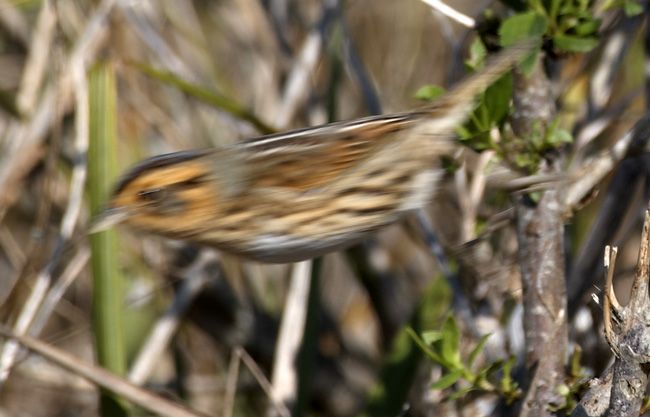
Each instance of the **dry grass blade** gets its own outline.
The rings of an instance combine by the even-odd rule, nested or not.
[[[57,20],[55,12],[51,2],[45,1],[39,15],[37,26],[34,32],[32,42],[30,49],[29,61],[25,65],[26,70],[21,80],[20,92],[16,99],[17,106],[21,114],[25,116],[31,115],[36,104],[37,96],[48,68],[48,52],[53,44],[54,37]],[[0,15],[4,14],[2,10],[0,5]]]
[[[291,413],[285,404],[279,401],[278,395],[274,393],[273,387],[255,361],[242,347],[238,346],[233,350],[229,367],[227,384],[227,388],[225,394],[223,412],[222,417],[231,417],[233,412],[233,406],[235,399],[237,384],[237,377],[240,367],[242,361],[254,376],[256,380],[270,400],[271,405],[267,411],[272,414],[275,413],[282,417],[290,417]]]
[[[27,333],[34,318],[37,314],[45,297],[51,282],[51,269],[46,267],[38,275],[29,297],[25,302],[15,323],[13,332],[17,334],[22,335]],[[13,367],[13,365],[19,353],[19,344],[14,340],[7,340],[2,349],[0,360],[0,388],[5,384]]]
[[[273,404],[294,404],[297,398],[298,386],[298,375],[297,362],[298,352],[302,343],[306,320],[311,279],[312,261],[305,261],[294,264],[291,280],[291,285],[288,293],[277,345],[273,371],[271,397]]]
[[[4,326],[0,326],[0,333],[6,337],[16,341],[35,353],[73,373],[83,377],[93,383],[123,397],[128,399],[136,405],[164,417],[207,417],[207,415],[200,413],[178,404],[137,386],[101,368],[95,367],[78,359],[67,353],[36,339],[25,336],[18,336]]]

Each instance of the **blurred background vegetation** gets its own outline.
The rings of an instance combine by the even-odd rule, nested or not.
[[[255,375],[243,364],[236,380],[229,372],[235,349],[242,346],[270,379],[292,266],[264,265],[119,228],[108,238],[109,254],[104,263],[121,277],[108,279],[118,303],[98,313],[97,266],[90,267],[90,243],[86,226],[108,197],[109,185],[130,165],[149,156],[185,149],[217,146],[268,133],[368,115],[404,111],[421,105],[413,96],[425,84],[448,86],[464,76],[463,60],[477,32],[449,20],[419,0],[377,0],[95,1],[73,0],[41,1],[0,0],[0,321],[18,332],[32,335],[89,362],[116,354],[114,371],[126,375],[140,356],[154,355],[144,342],[161,318],[183,318],[145,376],[133,377],[139,384],[210,415],[261,415],[270,404]],[[328,255],[314,265],[307,330],[300,358],[296,415],[352,416],[357,415],[405,415],[507,415],[506,399],[515,400],[517,388],[503,379],[523,365],[521,285],[511,201],[499,183],[486,174],[496,163],[494,155],[463,149],[450,164],[443,187],[427,212],[459,284],[455,294],[422,238],[421,225],[413,217],[348,251]],[[556,41],[552,84],[562,128],[574,136],[566,161],[566,176],[582,175],[583,161],[609,147],[643,114],[643,63],[641,42],[643,17],[595,2],[562,2],[586,5],[599,20],[589,54],[566,53]],[[598,226],[605,236],[593,237],[592,224],[612,196],[605,178],[600,189],[586,197],[565,230],[572,342],[582,346],[584,377],[598,375],[606,365],[610,347],[600,338],[600,307],[589,303],[591,292],[599,293],[603,244],[614,243],[621,247],[620,285],[636,259],[639,224],[648,196],[646,158],[633,156],[634,176],[622,181],[629,186],[625,199],[618,197],[615,218],[607,218]],[[100,414],[97,388],[36,355],[19,352],[13,361],[0,360],[0,416],[88,416]],[[475,370],[516,355],[519,361],[493,367],[506,393],[481,389],[469,397],[442,401],[467,385],[430,387],[451,369],[422,359],[422,351],[404,329],[411,325],[415,334],[442,327],[443,332],[428,335],[436,340],[451,338],[451,355],[468,356],[486,333],[491,335],[475,360]],[[504,4],[487,2],[454,0],[452,7],[489,25],[493,16],[508,16]],[[605,53],[619,56],[602,75]],[[460,309],[456,321],[445,319],[453,304]],[[606,84],[593,84],[599,75],[606,77]],[[518,10],[527,2],[509,1]],[[585,287],[577,274],[590,276]],[[226,399],[234,389],[234,405]]]

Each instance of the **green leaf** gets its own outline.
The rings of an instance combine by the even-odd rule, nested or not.
[[[456,126],[455,131],[461,141],[471,139],[473,136],[473,134],[467,127],[463,126]]]
[[[414,95],[415,98],[421,100],[432,101],[445,94],[445,88],[438,86],[429,85],[420,88]]]
[[[570,132],[562,129],[557,129],[552,132],[548,139],[546,143],[555,147],[559,146],[563,144],[569,144],[573,142],[573,138]]]
[[[526,77],[530,76],[533,72],[537,63],[537,59],[539,52],[541,49],[541,44],[536,53],[531,55],[520,62],[519,66],[522,72]]]
[[[580,364],[581,359],[582,355],[582,349],[576,345],[570,359],[570,376],[579,377],[583,374],[583,370]]]
[[[445,401],[453,401],[459,398],[468,393],[476,390],[476,388],[472,386],[468,387],[466,387],[459,390],[458,390],[450,395],[446,398],[445,397]]]
[[[495,125],[500,125],[510,112],[510,101],[512,89],[512,75],[506,74],[486,89],[486,90],[480,97],[476,108],[468,121],[461,127],[456,127],[456,132],[460,140],[467,146],[478,152],[488,149],[493,149],[493,144],[490,132]]]
[[[579,36],[587,36],[597,34],[602,22],[602,19],[589,19],[577,25],[574,30],[575,34]]]
[[[538,54],[541,49],[542,37],[546,32],[548,23],[545,17],[533,11],[525,13],[517,14],[505,20],[499,30],[500,42],[502,46],[507,47],[515,44],[521,41],[539,37],[540,41],[540,45],[538,49],[520,63],[520,67],[524,75],[529,76],[535,68]]]
[[[517,152],[512,159],[512,160],[517,167],[519,168],[531,170],[531,171],[537,167],[537,157],[529,152]]]
[[[581,9],[579,6],[567,1],[568,2],[564,2],[564,3],[560,10],[560,14],[563,15],[574,15],[580,13]]]
[[[471,120],[474,125],[475,129],[479,132],[484,132],[489,131],[491,126],[491,122],[489,114],[489,110],[483,99],[481,100],[481,104],[476,108],[474,112],[471,116]]]
[[[591,51],[593,49],[597,46],[599,42],[598,38],[594,37],[584,37],[568,35],[558,35],[553,38],[553,42],[555,46],[565,51],[570,52],[577,52],[579,53]]]
[[[549,16],[551,20],[556,20],[558,15],[558,11],[561,4],[561,0],[552,0],[550,7],[548,8],[549,12]]]
[[[411,327],[406,328],[406,332],[413,340],[429,359],[433,362],[439,365],[444,366],[445,361],[439,354],[435,352],[426,344],[424,342],[416,333]]]
[[[480,38],[476,37],[470,46],[469,53],[469,58],[465,62],[465,66],[469,69],[475,71],[480,68],[484,65],[487,54],[487,49],[483,43]]]
[[[499,359],[491,363],[489,363],[480,369],[479,370],[474,379],[474,385],[479,388],[486,390],[486,391],[495,389],[493,385],[490,380],[497,372],[503,364],[503,360]]]
[[[463,368],[459,350],[460,330],[452,314],[449,314],[446,319],[443,325],[442,332],[443,338],[442,336],[441,350],[440,354],[447,364],[449,366],[453,369]]]
[[[557,33],[563,33],[568,32],[574,29],[580,22],[580,20],[574,15],[568,15],[570,16],[565,16],[561,19]]]
[[[446,374],[440,379],[431,385],[431,388],[440,390],[445,389],[451,386],[457,382],[463,374],[463,370],[459,369]]]
[[[506,74],[489,87],[485,92],[483,101],[488,113],[489,121],[486,130],[490,128],[493,123],[498,123],[504,119],[509,114],[510,108],[510,102],[512,91],[512,77],[510,74]]]
[[[623,5],[624,13],[625,11],[626,16],[631,17],[641,14],[644,10],[642,6],[638,3],[634,1],[625,1]]]
[[[470,354],[467,361],[467,367],[470,368],[478,355],[484,348],[488,339],[491,335],[492,334],[487,334],[483,336],[482,336],[477,344]]]
[[[540,37],[546,32],[547,26],[547,21],[545,17],[535,12],[528,12],[514,15],[503,22],[499,30],[500,42],[502,46],[506,47],[511,46],[521,41],[534,37]]]
[[[516,356],[512,355],[503,365],[503,377],[500,384],[502,389],[506,392],[511,392],[516,390],[517,386],[516,382],[512,381],[511,372],[516,362]]]
[[[427,331],[423,332],[421,336],[423,341],[429,346],[438,341],[442,339],[443,336],[441,331]]]

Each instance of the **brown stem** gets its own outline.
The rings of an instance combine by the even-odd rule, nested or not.
[[[564,223],[562,213],[563,196],[559,187],[555,186],[546,190],[537,205],[525,194],[516,201],[519,254],[524,294],[524,324],[526,344],[526,363],[530,373],[528,389],[520,416],[552,416],[547,405],[561,403],[562,399],[556,392],[556,388],[565,378],[564,368],[568,349],[564,252]],[[550,93],[550,83],[546,75],[540,58],[533,74],[529,78],[515,73],[515,111],[512,122],[513,132],[521,138],[531,137],[531,128],[535,121],[540,121],[544,127],[551,122],[555,114],[554,101]],[[561,170],[559,159],[554,155],[545,155],[538,168],[539,174],[559,174]]]

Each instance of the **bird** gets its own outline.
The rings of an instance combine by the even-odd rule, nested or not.
[[[118,182],[106,208],[93,222],[92,233],[123,223],[149,233],[211,247],[242,257],[266,263],[284,263],[305,260],[344,248],[360,241],[372,233],[398,221],[411,211],[424,207],[433,197],[442,174],[440,159],[450,154],[456,146],[452,140],[456,127],[467,119],[473,110],[476,96],[534,50],[535,42],[525,41],[501,51],[485,67],[459,83],[440,98],[418,109],[401,113],[360,118],[258,137],[221,147],[181,151],[150,158],[134,165]]]

